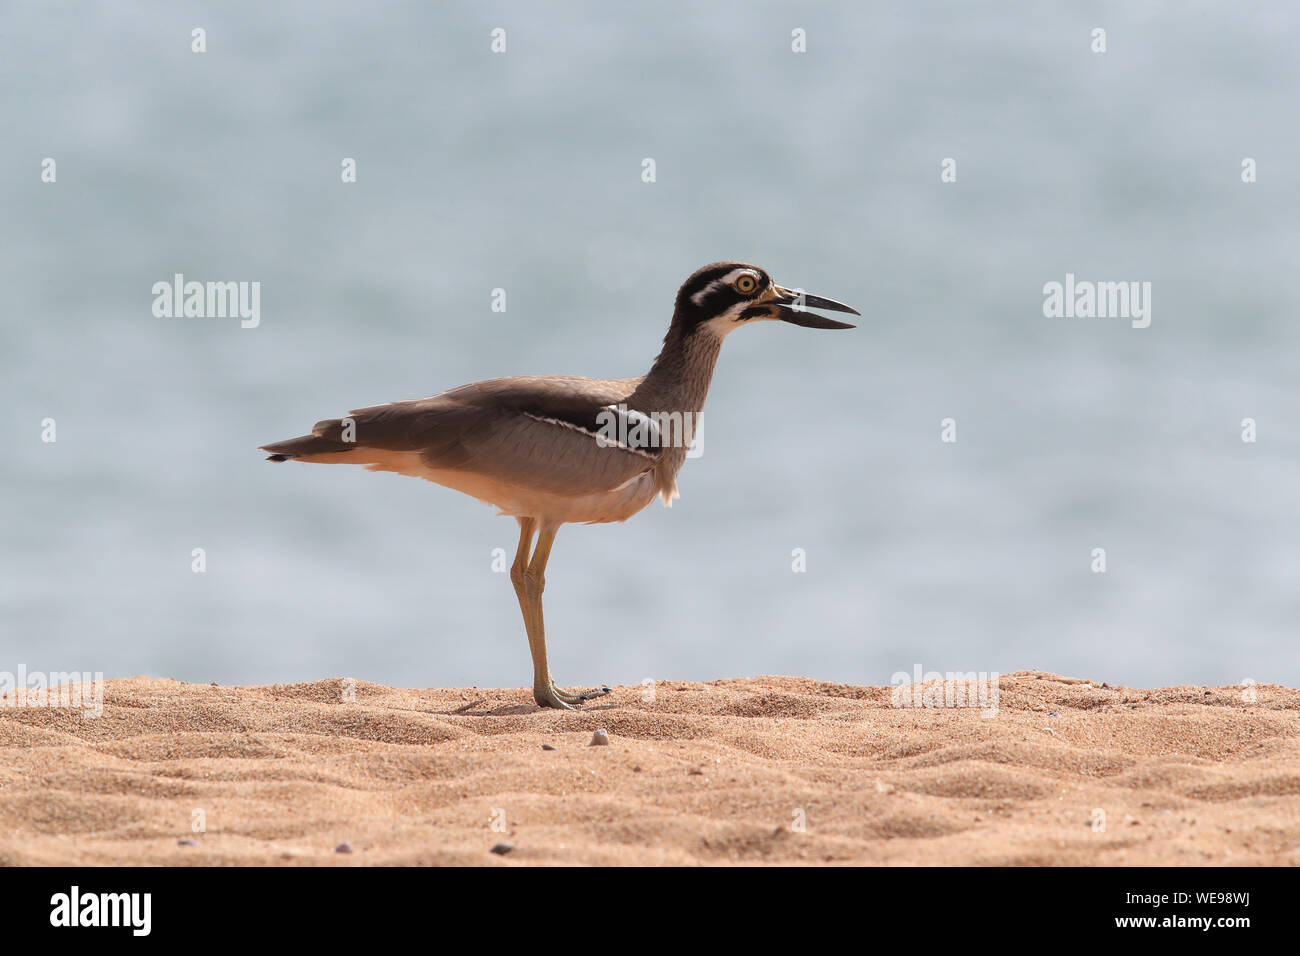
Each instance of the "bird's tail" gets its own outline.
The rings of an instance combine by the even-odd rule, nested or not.
[[[309,456],[355,451],[356,445],[320,435],[309,435],[260,446],[261,450],[269,452],[267,460],[278,462]]]

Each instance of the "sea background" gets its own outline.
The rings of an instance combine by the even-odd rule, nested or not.
[[[546,607],[552,672],[567,685],[790,674],[856,684],[887,684],[895,672],[1042,670],[1136,686],[1300,681],[1300,57],[1300,6],[1284,3],[937,4],[933,3],[53,3],[10,0],[0,12],[0,440],[0,669],[145,674],[198,682],[283,683],[345,676],[403,686],[527,686],[532,674],[517,603],[492,550],[513,554],[517,526],[476,501],[417,480],[355,469],[266,463],[255,447],[356,408],[505,374],[640,375],[657,350],[678,284],[699,265],[723,258],[757,262],[781,282],[856,305],[859,329],[834,334],[764,323],[727,340],[707,406],[704,453],[679,475],[681,499],[617,525],[563,528],[547,574]],[[261,282],[261,322],[153,316],[151,287],[179,272],[189,279]],[[1043,285],[1078,279],[1152,282],[1152,323],[1043,317]],[[357,159],[358,182],[340,182],[342,158]],[[192,28],[206,29],[207,53],[190,52]],[[43,158],[57,160],[57,182],[40,182]],[[1258,182],[1241,182],[1244,157],[1257,160]],[[507,290],[507,312],[490,311],[492,289]],[[957,182],[939,181],[944,158],[957,160]],[[1106,29],[1107,52],[1092,52],[1092,28]],[[506,29],[506,53],[490,52],[495,27]],[[806,30],[807,53],[791,52],[793,29]],[[944,418],[956,420],[957,442],[939,440]],[[1257,421],[1257,442],[1242,442],[1242,419]],[[206,573],[191,571],[193,548],[205,549]]]

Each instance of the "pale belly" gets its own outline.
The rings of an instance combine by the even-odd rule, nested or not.
[[[519,517],[532,517],[553,523],[597,523],[623,521],[642,510],[652,502],[656,496],[654,476],[651,472],[641,475],[617,489],[585,496],[561,496],[505,484],[475,474],[426,468],[419,477],[461,492],[498,508],[502,514]],[[371,465],[371,470],[383,470],[382,466]]]
[[[474,473],[432,467],[416,453],[366,450],[303,456],[298,460],[321,463],[360,464],[372,471],[388,471],[423,479],[466,494],[495,507],[504,515],[535,518],[553,523],[595,523],[623,521],[645,508],[656,498],[656,482],[653,472],[647,472],[632,479],[619,488],[588,495],[564,496],[505,483]]]

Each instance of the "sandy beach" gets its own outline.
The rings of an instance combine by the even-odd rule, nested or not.
[[[70,708],[0,707],[0,864],[334,865],[729,864],[1115,865],[1300,864],[1300,692],[1279,686],[1135,689],[1035,672],[1002,675],[996,716],[973,709],[895,708],[889,687],[853,687],[784,676],[620,688],[578,713],[539,710],[526,689],[403,690],[347,680],[257,687],[228,687],[141,678],[107,681],[98,718]],[[589,745],[597,728],[607,731],[608,746]]]

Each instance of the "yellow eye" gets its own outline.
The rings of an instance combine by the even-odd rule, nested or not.
[[[747,294],[753,292],[757,286],[757,281],[755,277],[749,274],[743,274],[736,280],[735,285],[736,290],[742,293]]]

